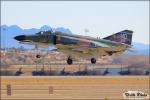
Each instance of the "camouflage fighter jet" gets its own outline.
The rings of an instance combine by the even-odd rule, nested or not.
[[[47,31],[43,32],[43,31],[37,33],[33,35],[21,35],[14,37],[17,40],[24,43],[30,44],[37,45],[40,47],[47,47],[52,44],[52,45],[56,45],[55,46],[58,50],[59,51],[66,53],[68,55],[67,62],[69,65],[73,63],[73,57],[81,57],[88,58],[90,57],[92,65],[96,63],[96,59],[97,57],[109,55],[110,56],[114,54],[120,54],[129,49],[130,48],[131,48],[132,37],[133,31],[129,30],[123,30],[123,31],[116,33],[107,37],[101,39],[85,36],[78,35],[72,34],[63,33],[59,32]]]

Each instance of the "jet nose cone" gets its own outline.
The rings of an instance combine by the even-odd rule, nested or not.
[[[20,35],[13,38],[17,40],[19,41],[22,41],[26,39],[26,36],[24,35]]]

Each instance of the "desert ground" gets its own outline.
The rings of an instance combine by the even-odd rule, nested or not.
[[[27,52],[20,52],[14,51],[7,52],[3,51],[1,54],[1,73],[8,74],[5,72],[12,72],[12,76],[1,76],[1,86],[0,90],[2,100],[39,100],[46,100],[44,99],[51,100],[78,100],[82,99],[87,100],[120,100],[124,99],[123,97],[123,93],[129,91],[141,91],[149,94],[150,89],[149,88],[150,81],[150,77],[143,74],[137,75],[134,74],[130,76],[126,75],[122,76],[116,75],[118,76],[90,76],[92,74],[88,74],[89,76],[74,76],[76,75],[68,76],[65,75],[61,76],[32,76],[32,71],[42,71],[42,70],[55,73],[63,71],[64,67],[66,72],[70,71],[71,72],[82,71],[86,70],[86,66],[92,73],[94,67],[97,71],[97,68],[121,68],[121,64],[123,68],[129,67],[134,68],[149,69],[149,56],[135,56],[131,57],[129,56],[125,57],[123,56],[115,58],[109,57],[104,58],[97,60],[102,64],[97,64],[93,66],[93,65],[85,63],[80,65],[76,60],[72,66],[67,65],[65,60],[64,55],[55,52],[50,54],[45,53],[41,59],[37,60],[36,56],[37,52],[33,51]],[[15,71],[20,71],[24,73],[19,76],[14,76]],[[90,61],[84,60],[80,62],[86,62],[90,63]]]
[[[78,100],[82,99],[87,100],[118,100],[123,99],[123,93],[129,91],[141,91],[149,94],[150,89],[149,88],[149,83],[150,81],[149,76],[2,76],[1,79],[1,99],[4,100],[16,100],[16,99],[20,100],[24,99],[25,100],[32,100],[30,99],[39,100],[49,99],[54,100],[73,100]],[[7,85],[11,85],[11,90],[10,87],[8,91],[7,90]],[[7,95],[8,92],[12,94],[11,95]]]

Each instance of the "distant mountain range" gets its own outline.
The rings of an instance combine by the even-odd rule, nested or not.
[[[25,45],[21,44],[20,46],[19,42],[14,39],[15,36],[25,34],[23,35],[27,34],[25,35],[30,34],[34,34],[41,31],[46,31],[50,30],[63,32],[65,33],[72,34],[72,32],[67,28],[60,27],[56,28],[53,28],[47,25],[43,25],[40,29],[35,28],[27,29],[23,29],[16,25],[6,26],[8,25],[2,25],[1,28],[1,48],[10,48],[14,47],[17,48],[21,46],[25,47],[26,48],[30,48],[28,49],[35,47],[30,45]]]
[[[33,46],[32,46],[21,44],[17,41],[14,39],[13,38],[18,35],[27,34],[34,34],[40,31],[44,31],[51,30],[51,29],[55,31],[58,31],[70,34],[72,34],[72,32],[67,28],[60,27],[56,28],[53,28],[47,25],[42,26],[40,29],[35,28],[27,29],[23,29],[16,25],[6,26],[8,25],[2,25],[1,28],[1,48],[13,48],[11,47],[20,48],[18,47],[23,46],[24,48],[31,49],[35,47]],[[138,43],[134,43],[132,44],[133,46],[134,51],[132,52],[126,51],[125,54],[130,55],[140,54],[145,55],[149,55],[149,44]]]
[[[130,55],[138,55],[136,54],[141,55],[149,55],[149,44],[137,43],[132,43],[133,47],[132,45],[131,51],[127,51],[123,54]]]

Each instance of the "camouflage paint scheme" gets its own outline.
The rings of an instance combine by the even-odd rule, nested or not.
[[[108,55],[110,56],[115,53],[116,54],[120,54],[126,50],[131,47],[132,37],[132,33],[134,32],[129,30],[126,30],[119,32],[109,36],[102,39],[99,39],[91,37],[78,35],[73,34],[69,34],[58,32],[47,31],[43,32],[39,32],[33,35],[24,35],[16,36],[15,39],[24,43],[32,44],[37,45],[40,47],[47,47],[51,44],[56,46],[57,47],[59,51],[63,52],[70,56],[79,57],[91,57],[104,56]]]

